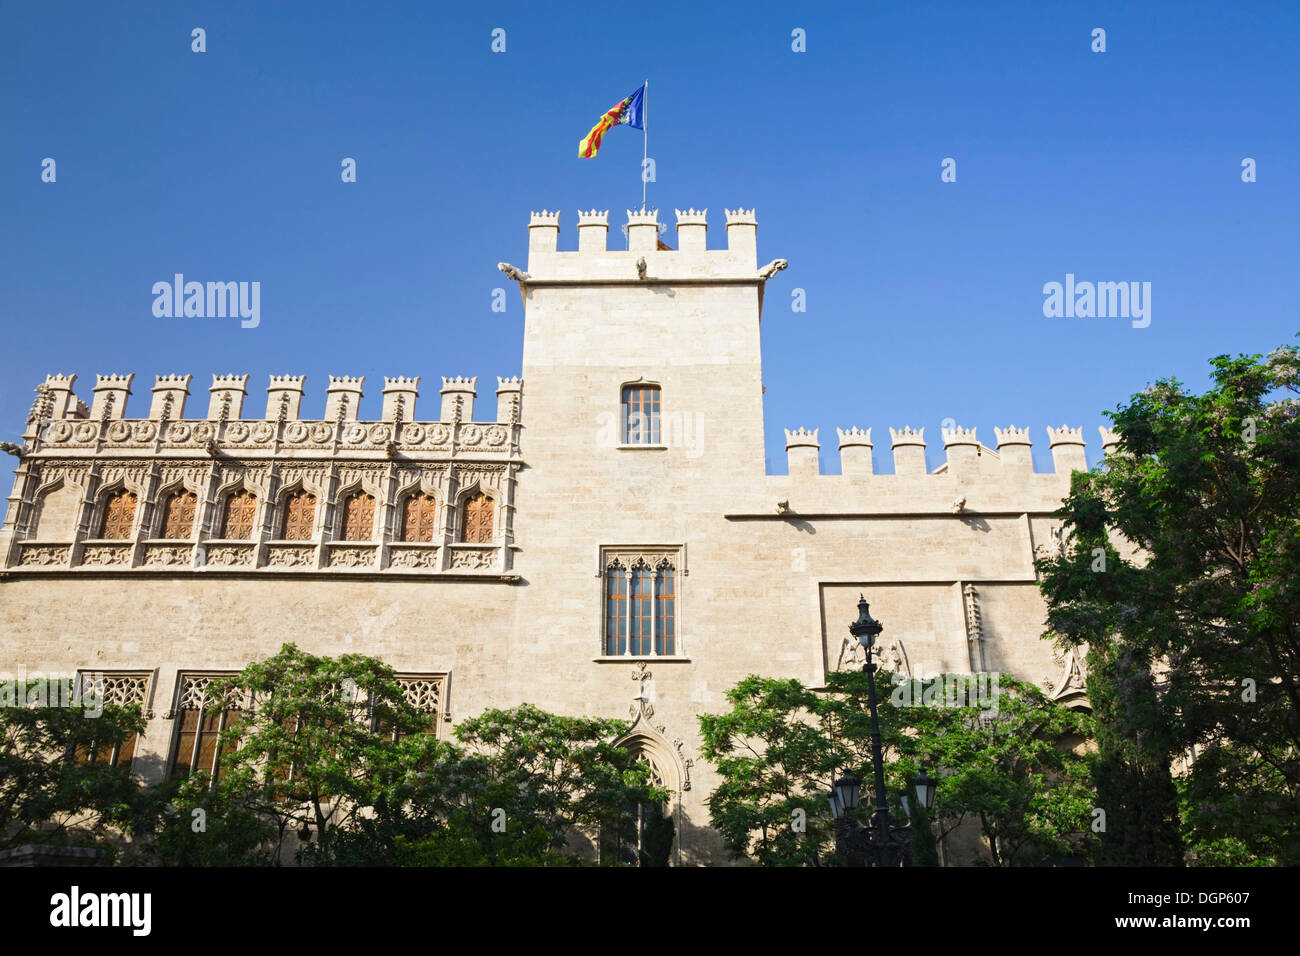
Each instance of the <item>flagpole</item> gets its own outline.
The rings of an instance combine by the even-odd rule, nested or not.
[[[648,77],[644,83],[644,91],[642,101],[643,145],[643,160],[641,176],[643,183],[643,193],[642,212],[646,210],[646,160],[648,156]]]

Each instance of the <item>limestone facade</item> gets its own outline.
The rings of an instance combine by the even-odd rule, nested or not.
[[[725,710],[724,691],[749,673],[786,676],[821,686],[829,670],[862,663],[845,638],[861,592],[883,624],[888,664],[919,676],[943,671],[1011,673],[1076,703],[1082,697],[1081,663],[1052,656],[1032,560],[1060,545],[1052,515],[1085,460],[1081,429],[1048,429],[1054,472],[1035,473],[1027,428],[998,429],[993,449],[964,427],[942,430],[945,464],[926,468],[926,428],[890,428],[894,474],[874,473],[872,432],[849,420],[836,432],[842,474],[820,474],[820,430],[787,429],[788,476],[765,474],[760,325],[765,286],[786,264],[758,265],[754,211],[727,210],[725,245],[709,249],[706,211],[677,211],[676,250],[663,242],[656,212],[628,212],[627,249],[611,249],[606,211],[580,213],[576,251],[559,250],[559,213],[533,213],[526,270],[501,263],[526,305],[521,377],[498,378],[496,415],[475,418],[476,379],[443,378],[437,417],[421,413],[419,378],[386,378],[380,420],[358,420],[363,379],[331,377],[320,418],[311,418],[302,376],[272,376],[262,418],[244,416],[247,375],[213,375],[205,415],[190,412],[191,375],[156,377],[146,417],[128,417],[133,375],[99,375],[89,407],[75,395],[76,375],[49,375],[28,418],[0,538],[0,621],[5,637],[4,671],[93,672],[143,703],[152,720],[130,759],[136,772],[153,781],[165,777],[177,751],[180,711],[205,675],[234,671],[291,641],[313,654],[367,653],[391,663],[447,729],[460,718],[525,702],[560,713],[627,717],[635,723],[623,742],[645,754],[674,796],[679,864],[726,862],[705,802],[718,780],[699,753],[698,714]]]

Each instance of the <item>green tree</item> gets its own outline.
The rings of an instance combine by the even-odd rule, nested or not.
[[[144,731],[145,721],[138,706],[124,708],[83,697],[79,706],[69,706],[69,684],[55,680],[25,680],[0,683],[0,849],[31,843],[52,843],[96,846],[113,852],[117,833],[133,833],[147,825],[150,804],[146,793],[125,766],[110,766],[102,757]]]
[[[1121,443],[1102,468],[1076,475],[1060,514],[1069,533],[1064,555],[1040,562],[1051,638],[1070,645],[1090,644],[1088,689],[1101,726],[1096,772],[1102,808],[1108,812],[1101,859],[1111,863],[1169,863],[1181,858],[1184,839],[1193,859],[1215,862],[1300,863],[1300,622],[1295,611],[1300,564],[1300,419],[1294,393],[1300,389],[1300,353],[1285,346],[1268,355],[1213,358],[1211,387],[1203,394],[1191,394],[1176,380],[1159,381],[1110,414]],[[1174,758],[1190,758],[1191,770],[1174,782],[1169,769]]]
[[[1089,717],[1048,700],[1035,686],[1001,675],[995,696],[981,694],[968,676],[947,675],[929,682],[896,681],[886,671],[876,674],[882,742],[887,766],[886,787],[895,804],[905,787],[910,791],[920,767],[946,768],[930,818],[936,823],[938,839],[968,820],[979,825],[995,865],[1025,865],[1074,851],[1085,838],[1092,801],[1082,756],[1059,742],[1089,735]],[[704,755],[717,765],[722,781],[710,801],[711,820],[732,853],[766,865],[834,865],[834,830],[825,799],[834,778],[849,769],[866,783],[857,822],[865,825],[872,811],[869,793],[872,762],[866,674],[853,671],[831,673],[825,691],[815,692],[794,681],[749,676],[728,691],[731,712],[700,717]],[[964,688],[963,696],[934,694],[936,688]]]
[[[282,862],[289,834],[309,835],[311,841],[300,852],[306,862],[332,862],[336,844],[378,806],[394,804],[413,784],[423,765],[439,759],[446,747],[426,733],[434,719],[410,706],[390,667],[366,656],[316,657],[286,643],[276,655],[208,687],[207,694],[243,711],[239,720],[222,733],[222,746],[234,748],[220,757],[219,779],[214,783],[206,773],[193,774],[176,787],[174,811],[159,842],[163,858],[170,863],[214,864]]]
[[[595,852],[581,834],[601,834],[626,841],[635,837],[638,804],[666,800],[666,793],[650,785],[648,769],[628,751],[611,743],[628,728],[622,721],[560,717],[526,704],[510,710],[490,710],[457,726],[454,741],[439,741],[430,733],[435,717],[418,712],[407,701],[390,667],[360,654],[318,658],[286,644],[274,658],[247,666],[239,675],[211,684],[207,693],[243,711],[238,723],[222,733],[222,744],[234,748],[220,758],[218,781],[198,773],[176,785],[157,846],[164,862],[200,865],[274,864],[283,862],[293,834],[309,838],[295,850],[300,863],[320,865],[570,865]]]

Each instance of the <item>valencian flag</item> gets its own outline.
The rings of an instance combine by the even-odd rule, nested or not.
[[[615,125],[626,125],[638,129],[644,130],[644,100],[646,85],[643,85],[604,114],[599,121],[579,144],[579,158],[594,158],[599,150],[604,133]]]

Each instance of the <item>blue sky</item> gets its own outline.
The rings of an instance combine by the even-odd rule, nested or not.
[[[1300,3],[1054,3],[778,4],[455,4],[22,3],[0,2],[0,323],[0,434],[13,440],[46,372],[77,372],[86,401],[97,372],[137,372],[131,414],[145,415],[154,374],[193,372],[192,410],[204,411],[211,372],[251,373],[248,415],[262,414],[268,373],[308,375],[304,415],[320,415],[328,374],[367,376],[363,416],[378,417],[383,375],[424,375],[422,414],[436,415],[438,375],[478,375],[489,415],[496,376],[520,373],[522,309],[512,289],[506,314],[490,311],[498,260],[525,262],[530,209],[563,209],[561,247],[574,247],[577,208],[610,208],[614,224],[639,200],[640,134],[614,129],[594,162],[576,159],[577,142],[603,112],[649,76],[649,149],[657,168],[648,203],[671,223],[673,207],[707,206],[718,244],[724,207],[757,207],[760,261],[785,256],[791,268],[769,284],[763,325],[769,470],[784,471],[782,427],[820,427],[824,470],[837,470],[834,426],[873,426],[879,467],[889,462],[887,426],[926,426],[932,466],[942,461],[939,423],[949,417],[993,444],[993,425],[1030,425],[1040,470],[1049,466],[1044,425],[1083,425],[1095,459],[1100,415],[1155,378],[1175,375],[1201,389],[1210,355],[1269,350],[1300,331]],[[155,319],[151,286],[179,271],[194,279],[260,281],[261,325],[243,330],[236,319]],[[1151,325],[1138,330],[1126,319],[1044,318],[1042,285],[1070,273],[1080,280],[1151,282]],[[341,158],[357,159],[358,182],[340,182]],[[191,28],[207,30],[207,53],[191,53]],[[1258,182],[1241,182],[1242,158],[1256,160]],[[957,160],[957,182],[940,182],[944,158]],[[57,160],[57,182],[41,182],[43,158]],[[492,29],[506,29],[506,53],[491,52]],[[1090,51],[1095,27],[1106,29],[1106,53]],[[805,289],[807,312],[790,311],[793,289]],[[791,51],[793,29],[806,30],[806,53]]]

